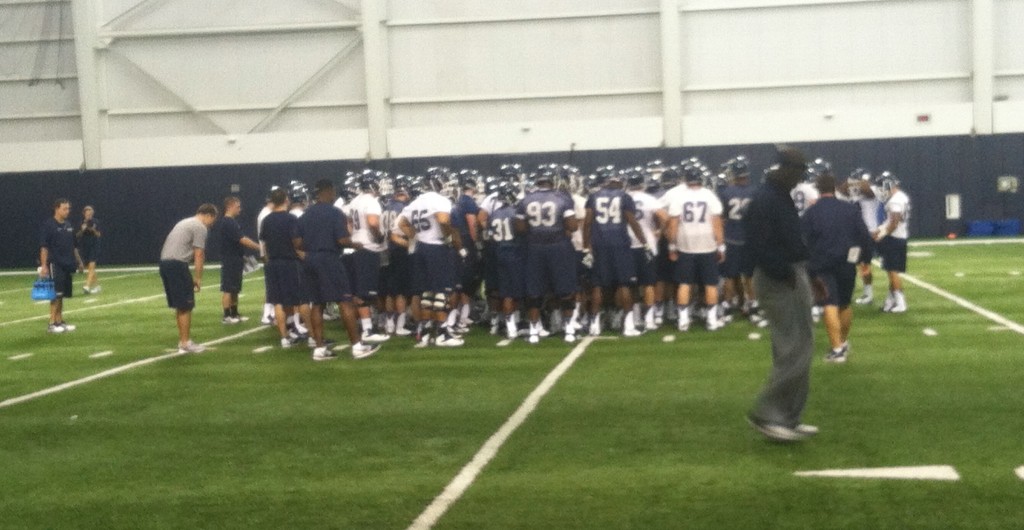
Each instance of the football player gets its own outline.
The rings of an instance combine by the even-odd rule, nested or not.
[[[362,174],[358,185],[360,192],[347,206],[352,239],[355,250],[350,259],[354,298],[362,330],[362,342],[376,343],[386,341],[389,336],[376,330],[371,317],[371,308],[377,301],[380,291],[381,254],[387,250],[381,219],[383,210],[378,199],[380,174]]]
[[[875,232],[874,236],[882,262],[882,268],[886,271],[889,282],[889,293],[882,308],[883,312],[900,313],[907,311],[907,304],[902,288],[901,273],[906,272],[908,228],[911,209],[909,196],[900,189],[900,182],[891,172],[883,172],[879,177],[878,188],[885,205],[886,219]]]
[[[655,322],[655,311],[656,301],[655,297],[656,269],[655,261],[658,250],[656,242],[660,239],[660,230],[667,224],[668,218],[667,213],[660,200],[647,192],[649,172],[641,168],[632,173],[627,182],[629,193],[636,207],[636,219],[644,233],[643,241],[630,231],[631,251],[637,274],[637,284],[640,290],[638,299],[634,304],[632,314],[626,317],[642,322],[646,331],[654,330],[657,326]]]
[[[745,250],[746,237],[743,222],[743,216],[756,188],[750,185],[750,170],[749,163],[745,156],[741,155],[723,164],[729,185],[717,190],[725,211],[724,222],[724,238],[726,245],[725,261],[721,265],[724,286],[723,307],[727,302],[733,307],[742,307],[743,313],[749,316],[757,314],[757,305],[752,286],[753,265],[747,257]],[[740,306],[740,297],[742,297],[742,306]]]

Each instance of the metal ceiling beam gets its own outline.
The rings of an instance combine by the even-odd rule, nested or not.
[[[113,29],[120,23],[125,21],[147,9],[152,9],[165,2],[168,0],[143,0],[113,18],[107,22],[101,25],[101,30],[108,30]]]
[[[358,36],[348,43],[315,73],[298,87],[264,118],[249,131],[250,134],[262,132],[287,108],[297,99],[303,94],[318,83],[328,73],[345,59],[352,51],[356,49],[361,42],[361,38]]]
[[[180,38],[241,35],[255,35],[279,33],[302,33],[356,29],[360,27],[359,22],[347,21],[324,22],[253,26],[240,26],[218,27],[130,30],[110,30],[101,32],[98,36],[102,39],[116,40],[137,39],[168,38]]]

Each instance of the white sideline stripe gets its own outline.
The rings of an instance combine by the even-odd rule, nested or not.
[[[953,302],[962,307],[972,311],[982,316],[1019,334],[1024,335],[1024,326],[1008,319],[998,314],[979,306],[928,283],[907,274],[902,274],[903,278],[914,285],[929,291],[937,295]]]
[[[89,376],[57,385],[46,389],[0,401],[0,410],[11,406],[53,394],[95,381],[109,377],[139,367],[180,356],[196,354],[181,353],[175,352],[148,358],[117,367]],[[230,341],[268,328],[268,326],[263,325],[232,335],[202,343],[203,346],[210,346]]]
[[[585,351],[594,340],[611,339],[615,337],[586,337],[559,363],[531,393],[514,413],[506,421],[484,444],[471,460],[409,527],[409,530],[424,530],[432,528],[455,502],[462,496],[485,466],[495,457],[499,449],[511,435],[528,417],[537,407],[540,401]]]
[[[119,301],[101,305],[94,305],[77,309],[69,310],[63,312],[64,315],[93,310],[126,304],[144,302],[165,297],[165,293],[144,297]],[[50,315],[40,315],[33,317],[29,317],[17,320],[4,322],[0,322],[0,327],[4,327],[10,325],[39,320],[48,320]],[[264,280],[263,276],[243,279],[243,282]],[[46,301],[40,301],[39,303],[49,303]]]
[[[263,346],[261,347],[255,348],[252,353],[264,353],[273,349],[273,347],[271,346]]]
[[[139,267],[129,267],[97,268],[97,273],[112,272],[130,272],[135,273],[154,272],[158,272],[159,268],[155,266],[141,266]],[[19,271],[8,271],[0,272],[0,276],[18,276],[35,275],[39,273],[35,270],[23,270]],[[204,270],[215,269],[220,269],[221,265],[217,263],[208,263],[204,266]]]
[[[123,300],[111,303],[99,305],[92,305],[88,307],[64,311],[64,315],[122,305],[149,301],[166,296],[163,294],[155,295],[133,299]],[[39,320],[49,320],[49,315],[47,314],[10,321],[4,322],[0,322],[0,327]]]
[[[971,238],[967,239],[961,239],[942,241],[910,241],[907,246],[914,247],[947,246],[961,246],[982,245],[1005,244],[1015,244],[1024,243],[1024,238],[988,239],[978,239]]]
[[[107,281],[136,276],[142,275],[138,273],[132,273],[130,274],[126,274],[111,276],[104,276],[102,281]],[[21,288],[11,289],[0,291],[0,295],[5,294],[15,293],[22,292],[31,292],[32,288],[31,287],[27,288]],[[13,275],[10,273],[0,273],[0,275]],[[98,269],[97,272],[101,272]]]
[[[960,476],[954,467],[946,465],[938,465],[936,466],[896,467],[880,468],[842,469],[794,472],[794,475],[800,477],[855,478],[878,479],[923,480],[946,481],[958,481]]]
[[[98,358],[106,357],[112,355],[113,355],[114,351],[110,350],[106,351],[99,352],[89,355],[89,358],[95,359]]]
[[[31,353],[25,353],[23,354],[15,355],[8,358],[9,360],[14,361],[22,360],[30,357],[34,355]]]

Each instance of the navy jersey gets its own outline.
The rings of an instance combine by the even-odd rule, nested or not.
[[[391,197],[384,205],[380,224],[382,232],[388,240],[389,248],[396,248],[399,246],[390,241],[390,234],[396,229],[395,224],[399,215],[409,202],[403,202]]]
[[[565,219],[575,217],[574,204],[571,197],[562,191],[548,189],[531,192],[520,202],[516,209],[516,219],[527,221],[528,229],[527,242],[531,244],[551,244],[569,240],[564,224]]]
[[[48,260],[65,268],[74,269],[76,265],[75,252],[75,238],[73,226],[66,219],[62,224],[52,217],[44,221],[40,233],[40,248],[48,248]]]
[[[338,239],[349,237],[346,218],[343,212],[331,204],[323,203],[317,203],[305,210],[304,214],[298,221],[298,232],[303,241],[303,249],[307,252],[335,252],[339,250]]]
[[[298,218],[285,211],[270,213],[263,221],[260,238],[265,244],[266,254],[269,259],[298,259],[294,248],[293,239],[298,237]]]
[[[468,195],[461,195],[456,201],[452,211],[451,220],[451,224],[459,233],[464,245],[471,239],[469,225],[466,220],[466,215],[472,215],[476,217],[480,210],[479,206],[473,198]]]
[[[586,204],[586,209],[593,212],[593,222],[590,229],[591,246],[601,246],[630,247],[629,228],[626,218],[627,213],[636,214],[636,206],[633,198],[622,189],[600,189],[588,198]]]
[[[244,248],[240,242],[244,235],[237,220],[232,217],[225,216],[219,221],[220,247],[222,259],[237,258],[241,258],[244,254]]]
[[[514,228],[516,215],[516,210],[514,206],[504,203],[494,210],[488,219],[490,239],[500,248],[515,247],[519,245],[519,241],[517,241]]]
[[[749,185],[733,185],[725,187],[719,190],[719,195],[725,211],[724,220],[724,241],[731,244],[744,244],[746,237],[743,222],[743,217],[756,188]]]

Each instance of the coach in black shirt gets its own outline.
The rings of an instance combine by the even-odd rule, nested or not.
[[[67,199],[59,198],[53,202],[53,216],[44,221],[40,233],[40,278],[52,277],[57,297],[50,304],[50,315],[48,333],[62,333],[76,330],[74,326],[63,321],[63,298],[73,296],[72,276],[77,269],[81,269],[83,264],[75,245],[74,229],[68,220],[71,206]]]
[[[238,304],[239,294],[242,288],[242,279],[244,267],[244,254],[246,248],[259,252],[260,248],[258,244],[244,235],[237,219],[242,210],[241,200],[235,196],[229,196],[224,199],[224,215],[220,222],[221,252],[221,282],[222,304],[224,315],[222,320],[223,324],[236,324],[248,318],[238,315]]]
[[[799,216],[789,192],[802,177],[807,166],[805,156],[795,148],[779,147],[777,164],[768,171],[765,184],[754,194],[744,219],[750,256],[755,267],[753,279],[756,293],[769,321],[773,366],[766,384],[748,415],[749,422],[768,438],[777,441],[798,441],[817,433],[817,427],[800,423],[808,395],[810,368],[813,352],[812,289],[806,266],[808,251],[802,239]]]

